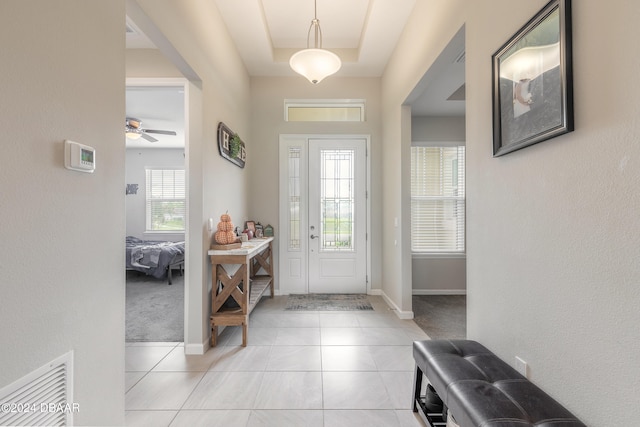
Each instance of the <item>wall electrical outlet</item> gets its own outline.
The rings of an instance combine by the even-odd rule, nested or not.
[[[521,358],[517,356],[515,358],[515,369],[522,375],[527,378],[528,378],[529,371],[527,362],[525,361]]]

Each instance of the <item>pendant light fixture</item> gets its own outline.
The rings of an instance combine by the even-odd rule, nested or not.
[[[326,77],[335,73],[341,68],[341,60],[336,54],[322,48],[322,33],[319,20],[317,18],[317,5],[316,0],[314,0],[314,18],[311,23],[308,33],[307,42],[307,49],[299,51],[292,55],[290,59],[290,65],[293,70],[306,78],[313,84],[317,84]],[[310,47],[310,40],[313,31],[314,41],[313,48]]]

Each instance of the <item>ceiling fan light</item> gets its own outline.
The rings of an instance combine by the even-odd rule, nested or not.
[[[132,140],[136,140],[140,138],[142,134],[138,131],[132,129],[128,129],[127,131],[126,129],[126,137]]]
[[[315,48],[313,49],[305,49],[297,52],[290,57],[290,65],[293,70],[306,78],[313,84],[317,84],[327,77],[337,72],[341,67],[341,59],[335,54],[327,50]]]

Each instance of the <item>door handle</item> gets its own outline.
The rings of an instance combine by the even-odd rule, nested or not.
[[[311,239],[316,239],[314,238],[320,237],[312,234],[310,236]]]

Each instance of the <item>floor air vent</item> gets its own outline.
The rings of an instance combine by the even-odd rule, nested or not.
[[[0,390],[0,425],[23,426],[45,425],[50,426],[62,426],[73,425],[73,413],[79,410],[78,405],[73,403],[72,392],[72,378],[73,352],[69,352]]]

